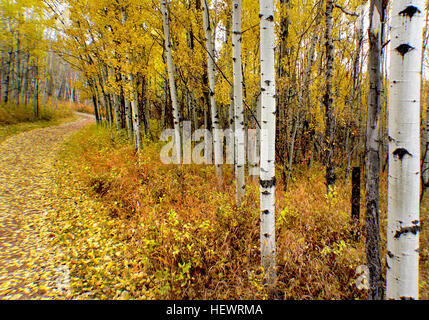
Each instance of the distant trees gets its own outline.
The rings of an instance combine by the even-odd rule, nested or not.
[[[44,32],[46,31],[50,21],[44,15],[44,6],[40,1],[35,0],[26,2],[20,2],[0,1],[1,26],[0,31],[0,52],[1,58],[0,81],[0,90],[1,102],[7,104],[28,104],[31,98],[35,103],[35,113],[37,116],[38,110],[38,95],[40,78],[43,74],[39,69],[43,64],[48,42],[45,38]],[[64,83],[61,93],[63,93],[65,88],[66,83]],[[70,90],[66,93],[70,96]]]

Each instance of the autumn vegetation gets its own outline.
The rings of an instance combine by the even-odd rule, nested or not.
[[[167,166],[159,162],[158,154],[161,144],[145,140],[141,154],[137,155],[128,143],[125,135],[117,135],[112,142],[108,129],[97,129],[94,125],[75,135],[65,146],[60,156],[57,195],[61,198],[72,198],[77,204],[66,206],[52,219],[55,225],[56,241],[66,248],[75,298],[128,299],[264,299],[268,297],[263,285],[259,254],[258,199],[258,184],[248,180],[245,196],[241,205],[236,208],[232,166],[224,169],[225,181],[221,187],[210,178],[215,172],[214,166],[185,166],[180,169],[173,165]],[[281,184],[276,196],[278,214],[276,222],[278,236],[278,299],[366,299],[367,290],[358,290],[356,268],[365,263],[365,235],[363,225],[358,228],[362,235],[356,242],[354,234],[357,230],[350,217],[350,182],[340,179],[335,197],[326,197],[322,166],[316,165],[309,170],[305,162],[296,166],[296,170],[288,192],[284,192]],[[429,271],[428,248],[429,240],[425,232],[421,239],[421,245],[424,249],[421,253],[421,299],[429,299],[429,285],[427,277]],[[387,177],[385,173],[381,176],[381,225],[385,226]],[[428,219],[427,198],[422,206],[422,222]],[[385,230],[383,226],[382,231],[382,253],[385,253]]]
[[[65,298],[74,299],[384,299],[386,258],[393,255],[387,244],[389,167],[419,158],[421,187],[412,190],[420,199],[420,216],[414,229],[403,228],[400,234],[420,234],[420,249],[412,252],[419,258],[418,297],[429,300],[429,258],[428,213],[429,150],[427,58],[427,4],[417,0],[394,17],[416,22],[416,29],[425,24],[421,45],[391,48],[391,1],[239,0],[178,0],[34,0],[24,1],[0,0],[1,23],[0,142],[14,133],[69,121],[84,113],[94,117],[95,123],[73,134],[55,158],[55,187],[48,192],[55,208],[45,219],[47,236],[53,248],[61,248],[63,253],[56,258],[69,269],[71,290]],[[420,155],[411,155],[403,145],[392,151],[392,104],[398,102],[389,83],[391,56],[408,62],[408,53],[424,53],[414,60],[413,76],[422,80],[412,87],[421,88],[420,95],[407,100],[420,116]],[[205,164],[183,164],[184,121],[191,123],[192,130],[210,129],[214,138],[204,146]],[[160,141],[164,129],[172,129],[176,156],[182,164],[164,164],[159,155],[166,141]],[[234,129],[234,164],[219,164],[225,150],[216,129]],[[361,172],[359,209],[361,217],[351,218],[352,194],[351,169]],[[250,129],[264,129],[251,141],[237,133]],[[259,159],[250,159],[243,149],[254,145]],[[401,298],[417,298],[414,290]],[[249,174],[257,168],[258,176]]]

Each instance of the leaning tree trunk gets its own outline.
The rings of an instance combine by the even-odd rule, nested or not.
[[[260,171],[260,203],[261,217],[260,228],[261,258],[262,266],[265,271],[265,279],[269,287],[273,285],[276,277],[275,268],[276,262],[275,257],[276,253],[275,244],[275,188],[276,184],[275,171],[275,131],[276,124],[275,120],[276,116],[275,85],[275,58],[274,54],[275,46],[274,13],[274,9],[273,0],[260,0],[260,54],[261,76],[261,138]]]
[[[242,41],[241,26],[241,0],[233,0],[232,16],[233,24],[232,42],[233,50],[233,68],[234,84],[233,88],[234,92],[234,109],[235,137],[235,145],[234,149],[236,154],[235,172],[236,176],[236,198],[237,204],[240,203],[242,196],[244,195],[245,183],[244,168],[245,170],[245,152],[244,129],[243,101],[242,66],[241,41]]]
[[[388,216],[387,239],[387,289],[386,298],[391,299],[418,299],[419,232],[421,228],[419,218],[420,159],[420,136],[419,131],[420,101],[420,63],[425,4],[425,0],[396,0],[392,2],[391,33],[389,110],[388,124],[389,146]]]
[[[214,51],[213,45],[212,34],[210,23],[208,3],[209,0],[202,0],[203,4],[203,15],[205,34],[206,39],[207,59],[208,74],[209,86],[209,97],[211,113],[213,136],[214,155],[214,159],[216,170],[217,177],[222,181],[222,173],[223,153],[221,137],[219,127],[219,116],[216,104],[215,97],[215,74]]]
[[[180,131],[179,108],[177,100],[176,84],[175,86],[174,71],[173,62],[171,48],[169,31],[168,14],[166,0],[161,0],[161,10],[163,18],[163,23],[165,42],[165,47],[167,64],[171,98],[173,111],[174,131],[175,142],[176,150],[176,162],[178,165],[181,161],[181,140]]]
[[[334,187],[336,178],[333,165],[334,139],[334,118],[333,109],[332,86],[333,70],[334,52],[334,48],[332,36],[333,18],[332,19],[333,9],[333,0],[326,0],[325,22],[326,26],[325,33],[326,59],[326,91],[323,98],[323,102],[325,109],[325,126],[326,160],[326,177],[327,193],[332,192]]]
[[[369,76],[369,90],[367,112],[366,141],[365,176],[366,192],[366,207],[365,216],[366,238],[366,259],[369,270],[369,287],[368,299],[373,300],[382,300],[384,296],[383,280],[381,267],[380,252],[379,206],[379,173],[380,169],[379,140],[379,122],[380,100],[380,92],[382,85],[380,75],[381,51],[381,38],[384,19],[384,8],[382,0],[371,0],[369,13],[370,23],[368,32],[369,42],[368,74]]]

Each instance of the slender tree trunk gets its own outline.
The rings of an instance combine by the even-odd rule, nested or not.
[[[380,92],[382,85],[380,75],[381,53],[381,39],[384,17],[384,9],[382,0],[371,0],[369,13],[370,23],[368,32],[369,42],[368,74],[369,76],[369,91],[367,111],[366,142],[365,176],[366,192],[365,202],[366,208],[365,212],[366,242],[366,259],[369,270],[369,287],[368,299],[373,300],[382,300],[384,296],[383,280],[381,267],[380,252],[379,204],[379,182],[380,160],[379,152],[380,148],[379,141],[379,122],[380,100]]]
[[[176,86],[174,76],[174,68],[172,54],[171,50],[170,35],[168,17],[167,5],[166,0],[161,0],[161,10],[163,18],[163,23],[165,42],[165,46],[167,65],[168,73],[170,88],[170,93],[172,102],[173,114],[174,127],[175,139],[176,163],[181,163],[181,144],[180,127],[179,108],[177,98]]]
[[[203,0],[203,15],[205,34],[206,39],[207,59],[208,74],[209,88],[210,89],[209,96],[212,123],[213,135],[214,155],[214,159],[216,170],[217,177],[222,181],[222,172],[223,154],[221,137],[219,127],[219,115],[216,104],[215,97],[215,75],[214,52],[211,27],[209,13],[208,2],[209,0]]]
[[[125,100],[126,116],[126,123],[128,135],[130,142],[133,142],[133,128],[132,117],[131,104],[129,100],[127,99]]]
[[[243,100],[242,67],[241,40],[242,42],[241,29],[241,0],[233,0],[232,16],[233,24],[232,40],[233,54],[233,69],[234,83],[233,87],[234,93],[234,112],[235,134],[235,145],[234,149],[236,153],[235,173],[236,175],[236,201],[239,205],[244,194],[245,188],[245,152],[244,129]]]
[[[350,114],[355,116],[355,110],[359,110],[359,97],[361,86],[359,81],[360,79],[361,70],[360,66],[362,46],[363,44],[363,34],[364,14],[364,10],[361,6],[358,19],[356,23],[355,35],[356,39],[356,47],[353,62],[353,70],[352,74],[353,82],[352,90],[350,100]],[[353,156],[353,145],[352,138],[351,127],[356,120],[354,119],[350,119],[347,124],[347,131],[345,151],[346,152],[347,164],[346,168],[345,179],[347,180],[349,174]]]
[[[204,116],[204,126],[205,130],[204,139],[204,151],[205,163],[207,164],[211,164],[212,162],[212,146],[210,143],[211,139],[209,139],[209,126],[208,111],[209,107],[208,96],[206,93],[205,96],[202,100],[203,100]]]
[[[4,79],[4,92],[3,101],[5,104],[8,103],[9,99],[10,83],[11,63],[12,63],[12,53],[10,50],[8,53],[9,58],[7,64],[7,68],[6,73]]]
[[[38,62],[36,62],[36,65],[35,70],[36,68],[35,74],[35,78],[36,84],[35,88],[34,101],[34,109],[35,117],[38,118],[39,116],[39,69]]]
[[[118,95],[114,92],[113,91],[111,95],[113,98],[113,107],[115,118],[115,126],[117,131],[119,131],[121,129],[121,125],[120,108],[119,99]],[[116,76],[116,70],[110,67],[108,70],[106,65],[106,76],[109,69],[110,75],[111,77],[116,79],[117,82],[118,80]]]
[[[265,271],[265,280],[269,287],[273,286],[276,278],[275,265],[276,267],[275,226],[275,188],[276,184],[275,169],[275,163],[276,105],[275,96],[276,92],[275,87],[275,58],[274,54],[275,46],[274,13],[274,9],[273,0],[260,0],[260,52],[261,74],[261,133],[260,196],[261,221],[260,226],[261,260],[262,266]]]
[[[332,36],[332,27],[333,22],[332,18],[333,10],[333,0],[326,0],[325,23],[325,36],[326,58],[326,91],[323,98],[323,102],[325,109],[325,132],[326,154],[326,177],[327,193],[332,192],[335,185],[336,178],[333,165],[334,139],[334,119],[333,108],[332,87],[334,52],[334,48]]]
[[[20,102],[20,94],[21,88],[20,83],[21,85],[20,66],[20,49],[21,51],[20,44],[20,36],[18,31],[17,34],[17,38],[16,42],[17,44],[17,48],[15,58],[16,58],[15,73],[15,82],[16,80],[15,87],[15,93],[16,105],[18,106]]]
[[[424,65],[426,54],[427,47],[428,43],[428,33],[429,35],[428,24],[429,10],[426,10],[425,20],[425,24],[422,49],[421,62],[421,82],[420,103],[421,123],[421,127],[424,128],[424,144],[422,158],[422,162],[421,185],[422,183],[420,201],[421,202],[428,186],[429,182],[429,105],[428,101],[424,101],[423,102],[424,93]],[[426,125],[423,124],[423,111],[425,103],[426,102]]]
[[[389,110],[388,132],[389,138],[389,173],[388,192],[387,263],[387,289],[386,298],[391,299],[418,299],[419,261],[419,232],[421,228],[419,214],[420,162],[420,134],[419,125],[420,107],[419,103],[420,91],[420,63],[425,4],[424,0],[397,0],[392,2],[391,32]]]
[[[299,123],[298,117],[297,117],[294,122],[290,145],[288,156],[289,161],[288,162],[287,178],[285,184],[285,189],[287,189],[288,184],[289,186],[289,181],[290,181],[293,162],[294,156],[295,141],[298,129]]]
[[[135,76],[131,74],[130,76],[130,80],[132,88],[132,93],[131,108],[133,127],[134,137],[134,141],[135,147],[138,152],[140,152],[142,147],[141,131],[140,124],[140,119],[138,106],[136,84],[135,80]]]

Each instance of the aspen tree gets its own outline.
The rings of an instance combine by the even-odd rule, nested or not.
[[[174,76],[174,71],[170,40],[170,33],[169,29],[168,16],[167,5],[166,0],[161,0],[161,11],[163,18],[163,26],[164,30],[165,46],[167,65],[168,73],[170,88],[170,92],[172,104],[173,112],[174,130],[174,134],[176,150],[176,160],[178,164],[181,162],[181,146],[180,125],[179,114],[175,81]]]
[[[142,144],[141,137],[141,132],[140,119],[138,105],[136,89],[136,84],[135,77],[132,73],[131,75],[130,73],[129,80],[131,84],[132,91],[131,100],[131,110],[133,126],[134,137],[135,147],[137,151],[141,151]]]
[[[203,15],[205,34],[206,39],[207,61],[207,70],[209,86],[209,98],[211,113],[212,125],[213,133],[214,159],[216,170],[217,177],[222,181],[222,171],[223,155],[222,144],[219,127],[219,116],[216,104],[215,97],[215,70],[213,38],[210,20],[208,4],[208,0],[202,0],[203,6]]]
[[[261,143],[260,166],[260,214],[261,218],[260,227],[261,258],[262,266],[265,271],[265,278],[266,282],[270,287],[274,284],[276,276],[275,268],[276,262],[275,258],[276,254],[275,241],[275,188],[276,184],[275,171],[275,137],[276,129],[275,72],[275,51],[274,9],[273,0],[260,0],[260,54],[261,76]]]
[[[235,145],[234,149],[236,154],[235,160],[236,188],[236,199],[238,205],[244,193],[245,185],[245,177],[244,172],[245,166],[245,152],[244,129],[243,103],[242,64],[241,43],[242,39],[241,30],[241,0],[233,0],[232,14],[233,28],[232,36],[233,58],[233,67],[234,83],[233,87],[234,95],[234,112],[235,134]]]
[[[380,76],[381,54],[381,43],[385,9],[382,0],[371,0],[369,13],[370,25],[368,30],[369,46],[368,68],[369,82],[369,89],[367,111],[366,144],[365,174],[366,192],[366,207],[365,216],[366,238],[366,259],[369,272],[369,283],[370,285],[368,297],[371,300],[382,300],[384,295],[383,282],[381,270],[380,249],[379,210],[379,176],[380,166],[379,123],[380,101],[380,93],[382,85]]]
[[[389,137],[389,159],[387,245],[387,286],[386,299],[418,299],[419,257],[419,232],[421,228],[419,218],[420,159],[420,136],[419,132],[420,96],[420,78],[421,74],[420,65],[425,4],[423,0],[397,0],[392,2],[390,57],[388,133]]]
[[[325,134],[326,156],[326,176],[327,194],[333,191],[336,178],[332,161],[333,161],[334,141],[334,132],[333,128],[334,122],[332,88],[334,53],[334,48],[332,36],[333,20],[332,16],[333,12],[334,0],[326,0],[325,17],[325,36],[326,58],[326,83],[325,94],[323,98],[323,102],[325,109]]]

